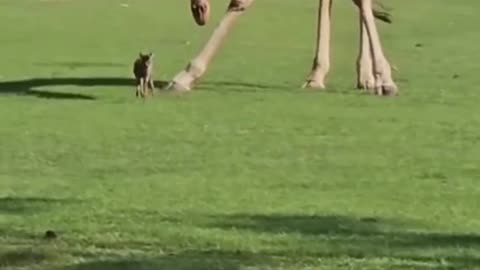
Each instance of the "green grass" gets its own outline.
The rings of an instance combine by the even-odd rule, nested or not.
[[[90,270],[217,269],[239,270],[352,269],[480,269],[480,184],[480,115],[478,33],[480,2],[469,0],[385,0],[394,10],[394,25],[380,25],[386,53],[398,70],[394,73],[402,92],[399,97],[387,99],[361,94],[353,89],[358,38],[355,13],[350,1],[335,1],[334,46],[333,65],[326,92],[309,92],[298,89],[310,67],[314,42],[316,1],[280,0],[261,0],[243,17],[196,92],[181,96],[162,94],[145,103],[135,100],[130,78],[131,63],[140,50],[153,50],[156,55],[156,80],[169,80],[196,53],[214,27],[195,28],[185,0],[83,1],[0,0],[1,47],[0,60],[0,269]],[[215,0],[213,21],[219,19],[227,3]],[[45,230],[54,230],[59,236],[54,240],[43,240]],[[127,9],[120,6],[123,1],[131,4]]]

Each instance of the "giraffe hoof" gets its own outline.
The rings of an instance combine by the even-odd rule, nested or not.
[[[167,90],[171,90],[179,92],[183,92],[190,91],[191,89],[191,87],[187,86],[175,81],[171,81],[165,88]]]
[[[367,80],[363,81],[359,81],[357,84],[357,89],[361,90],[365,90],[369,91],[375,89],[375,82],[371,80]]]
[[[307,80],[302,86],[302,88],[307,89],[305,88],[311,89],[315,89],[324,90],[325,88],[325,86],[323,82],[312,80]]]
[[[398,89],[396,85],[394,84],[389,84],[387,85],[383,85],[377,89],[377,93],[378,95],[387,96],[394,96],[398,95]]]

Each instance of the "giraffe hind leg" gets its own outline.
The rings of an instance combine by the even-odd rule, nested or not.
[[[373,66],[372,50],[365,23],[359,11],[360,37],[360,47],[359,54],[357,60],[357,89],[366,90],[370,91],[374,89],[375,85],[375,80]]]
[[[398,93],[398,89],[395,83],[392,78],[391,67],[383,52],[383,51],[378,31],[375,22],[372,5],[372,0],[360,0],[361,16],[365,23],[366,29],[368,33],[369,38],[371,47],[373,62],[373,66],[375,81],[375,90],[378,95],[395,95]]]

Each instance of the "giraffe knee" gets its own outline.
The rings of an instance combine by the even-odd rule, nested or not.
[[[228,10],[231,11],[244,11],[245,9],[249,7],[252,2],[252,0],[231,0],[230,5],[229,3]]]

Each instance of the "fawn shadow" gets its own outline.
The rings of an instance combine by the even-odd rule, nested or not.
[[[105,86],[126,86],[135,87],[135,80],[130,78],[114,77],[88,77],[84,78],[68,77],[63,78],[36,78],[12,81],[0,82],[0,94],[12,94],[34,96],[39,98],[52,99],[66,99],[89,100],[97,99],[92,95],[73,93],[58,92],[42,89],[41,88],[52,86],[59,86],[70,85],[86,87]],[[219,92],[257,93],[264,92],[274,93],[295,91],[298,87],[283,85],[271,85],[239,82],[217,81],[201,81],[194,87],[200,91]],[[168,81],[156,80],[154,83],[156,89],[165,90],[169,83]],[[357,94],[361,92],[348,92],[332,91],[336,93]],[[304,91],[308,93],[312,91]]]
[[[91,95],[72,93],[57,92],[35,88],[53,86],[72,85],[85,87],[104,86],[135,86],[135,80],[129,78],[113,77],[90,77],[84,78],[66,77],[64,78],[35,78],[23,80],[0,82],[0,94],[12,94],[34,96],[39,98],[62,99],[95,100],[95,97]],[[156,88],[162,88],[168,84],[164,81],[155,81]]]
[[[126,64],[107,62],[88,62],[70,61],[66,61],[64,62],[39,62],[34,64],[34,65],[39,66],[53,66],[66,67],[72,70],[74,70],[80,68],[89,68],[93,67],[98,68],[103,68],[122,67],[126,67]]]

